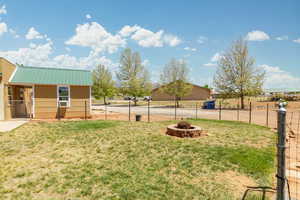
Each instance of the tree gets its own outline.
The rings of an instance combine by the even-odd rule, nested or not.
[[[210,89],[209,85],[207,84],[206,84],[202,87],[209,89]]]
[[[191,92],[192,86],[188,81],[188,75],[189,71],[187,65],[186,67],[186,62],[180,60],[172,59],[164,68],[160,78],[161,80],[161,84],[163,85],[161,88],[162,92],[166,93],[171,96],[174,96],[174,100],[176,101],[176,107],[179,107],[179,102],[181,98],[187,95]]]
[[[123,95],[127,95],[131,97],[134,97],[135,101],[135,106],[137,101],[136,102],[137,97],[147,96],[151,94],[152,85],[150,81],[150,77],[148,72],[142,64],[141,62],[141,58],[138,52],[132,52],[130,48],[126,48],[121,55],[120,62],[119,70],[117,73],[117,77],[119,81],[120,87],[120,91]]]
[[[113,97],[116,91],[115,84],[115,83],[112,78],[112,73],[103,65],[98,65],[93,71],[93,85],[92,90],[93,96],[97,99],[103,98],[105,100],[104,101],[105,106],[107,103],[106,98],[109,97]]]
[[[254,66],[255,61],[253,57],[249,56],[247,41],[240,39],[233,43],[231,48],[225,53],[221,57],[218,63],[218,68],[214,78],[215,91],[224,97],[239,97],[241,104],[241,108],[244,109],[244,97],[257,95],[262,93],[262,88],[264,81],[265,72],[262,70]]]

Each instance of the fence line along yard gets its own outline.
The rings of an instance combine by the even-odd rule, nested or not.
[[[298,200],[300,199],[300,127],[300,110],[289,112],[288,111],[286,118],[287,135],[286,154],[286,176],[289,184],[291,196],[291,199]]]
[[[189,118],[198,118],[220,120],[224,120],[243,121],[243,122],[267,126],[271,128],[277,129],[278,133],[282,130],[286,130],[286,141],[284,156],[285,156],[283,161],[285,165],[284,173],[280,172],[285,176],[277,178],[280,182],[284,177],[285,184],[285,188],[284,192],[287,198],[290,194],[292,200],[300,200],[300,109],[296,107],[288,108],[285,114],[285,123],[283,123],[278,115],[278,108],[276,103],[267,103],[264,105],[259,105],[249,102],[246,107],[246,109],[240,109],[240,104],[234,105],[236,106],[219,103],[215,109],[208,110],[202,109],[199,103],[184,105],[177,107],[171,104],[161,104],[149,102],[145,105],[133,106],[130,103],[126,104],[115,104],[103,106],[104,105],[94,105],[93,108],[95,111],[103,109],[107,119],[110,119],[108,113],[116,113],[127,114],[131,116],[140,115],[145,116],[144,121],[156,121],[156,119],[163,120],[179,120]],[[134,117],[130,117],[131,121],[135,120]]]
[[[185,102],[181,103],[179,107],[175,106],[174,102],[144,102],[140,103],[136,106],[134,106],[133,102],[128,101],[124,101],[117,104],[111,104],[107,105],[99,104],[94,104],[92,107],[93,111],[92,114],[95,118],[108,119],[120,119],[134,121],[135,119],[135,115],[142,115],[142,120],[144,121],[175,120],[179,120],[189,118],[199,118],[219,120],[227,120],[240,121],[267,126],[271,128],[277,128],[277,104],[274,102],[268,102],[264,104],[253,102],[247,102],[247,103],[242,111],[240,104],[224,104],[219,102],[214,109],[202,109],[202,104],[195,102],[186,104]],[[293,120],[289,125],[296,126],[296,112],[300,111],[300,103],[298,108],[294,106],[288,109],[288,120]],[[117,118],[117,115],[123,116]]]

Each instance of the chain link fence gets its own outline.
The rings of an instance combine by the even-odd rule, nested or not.
[[[180,120],[189,118],[193,118],[197,119],[201,118],[205,119],[224,120],[242,121],[244,122],[257,124],[267,126],[275,129],[277,125],[276,110],[276,103],[266,103],[263,105],[257,105],[250,102],[246,104],[244,109],[241,109],[239,104],[234,105],[232,104],[227,104],[217,103],[214,109],[202,109],[203,103],[180,103],[178,108],[175,104],[175,102],[167,101],[169,102],[139,102],[136,107],[132,101],[125,101],[114,104],[105,105],[101,104],[93,104],[93,114],[97,117],[103,119],[116,119],[116,117],[119,113],[118,119],[126,120],[127,119],[131,121],[135,120],[135,115],[141,115],[143,121],[147,121],[174,120]]]

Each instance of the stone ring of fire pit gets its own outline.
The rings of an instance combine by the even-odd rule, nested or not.
[[[201,136],[202,129],[200,127],[192,125],[191,126],[189,129],[185,129],[177,128],[177,124],[172,124],[167,127],[167,131],[166,134],[173,136],[184,138],[182,137],[192,137],[192,138]]]

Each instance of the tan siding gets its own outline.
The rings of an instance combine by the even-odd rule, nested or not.
[[[70,92],[71,98],[71,105],[69,109],[69,112],[66,113],[66,117],[69,118],[76,117],[81,116],[79,117],[84,117],[85,113],[85,108],[87,112],[88,117],[90,114],[90,109],[89,105],[90,101],[89,102],[90,91],[89,86],[70,86],[71,94]]]
[[[0,58],[0,72],[2,72],[3,73],[2,78],[3,83],[6,84],[7,84],[11,76],[15,70],[16,66],[5,59],[4,58]]]
[[[182,98],[182,100],[204,100],[209,98],[210,96],[210,90],[206,88],[198,87],[200,86],[193,85],[192,89],[190,93],[191,94],[189,94]],[[160,89],[162,88],[157,88],[152,91],[152,99],[155,101],[167,101],[174,100],[174,96],[171,96],[165,93]]]
[[[35,85],[35,118],[56,118],[58,114],[57,101],[57,85],[52,86],[48,85]],[[87,110],[87,116],[89,117],[90,113],[89,100],[89,86],[70,86],[70,97],[71,95],[70,107],[66,108],[62,108],[60,113],[62,117],[66,118],[85,117],[85,107]],[[87,105],[85,106],[85,101]]]
[[[1,80],[0,83],[0,120],[4,120],[5,118],[5,114],[4,116],[5,111],[4,98],[4,84],[1,83]]]
[[[35,106],[34,110],[35,114],[35,118],[56,118],[57,110],[57,90],[55,85],[35,85],[34,90],[34,94],[35,100],[34,102]]]
[[[4,58],[0,58],[0,72],[2,72],[2,74],[1,85],[2,83],[4,87],[3,90],[3,94],[4,95],[0,96],[3,100],[4,106],[4,119],[6,119],[7,120],[12,118],[12,109],[10,105],[8,103],[8,92],[7,85],[10,78],[16,68],[16,66],[5,59]]]

